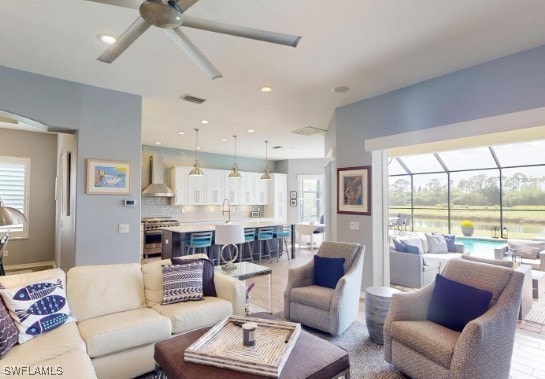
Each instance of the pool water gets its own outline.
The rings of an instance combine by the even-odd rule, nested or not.
[[[465,253],[469,252],[473,255],[480,256],[486,258],[494,258],[494,249],[505,245],[507,240],[500,239],[496,239],[473,237],[462,237],[456,236],[455,241],[457,243],[463,243],[465,247]]]

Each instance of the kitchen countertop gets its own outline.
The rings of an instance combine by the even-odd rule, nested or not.
[[[221,224],[217,223],[201,223],[197,224],[192,224],[161,228],[174,233],[188,233],[204,231],[214,231],[216,226]],[[245,228],[253,228],[283,225],[286,224],[279,221],[269,220],[261,220],[259,221],[237,221],[229,223],[234,224],[241,225]]]

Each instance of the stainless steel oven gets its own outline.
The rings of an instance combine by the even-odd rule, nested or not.
[[[163,232],[162,228],[181,225],[177,220],[167,218],[146,218],[142,219],[144,236],[143,237],[143,250],[142,254],[144,258],[146,258],[151,255],[162,255],[163,245]]]

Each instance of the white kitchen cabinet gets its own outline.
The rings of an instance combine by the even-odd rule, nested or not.
[[[206,205],[206,178],[208,170],[201,169],[203,173],[203,176],[187,176],[187,204],[196,205]]]
[[[267,205],[269,201],[269,182],[271,181],[261,179],[262,173],[255,174],[255,204],[262,205]]]
[[[241,184],[242,192],[242,197],[239,204],[246,205],[252,205],[257,204],[256,197],[256,179],[257,173],[247,172],[242,172]]]
[[[206,172],[205,182],[206,184],[206,205],[221,205],[224,199],[225,175],[226,170],[208,169]]]
[[[188,168],[184,167],[177,166],[170,168],[170,185],[171,189],[175,192],[175,197],[170,201],[174,205],[183,205],[187,204],[187,192]]]
[[[282,174],[274,173],[271,174],[272,180],[268,181],[269,195],[268,204],[264,208],[264,217],[272,218],[281,223],[287,223],[287,206],[288,202],[287,187],[287,174]]]
[[[237,205],[241,204],[242,197],[242,177],[236,178],[229,178],[230,171],[226,170],[222,170],[224,171],[223,177],[224,175],[224,198],[226,198],[230,201],[231,205]],[[243,173],[240,174],[243,175]]]

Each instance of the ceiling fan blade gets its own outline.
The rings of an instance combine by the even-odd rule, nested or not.
[[[186,16],[184,15],[182,27],[183,26],[225,34],[257,40],[278,44],[296,47],[302,37],[299,36],[293,36],[285,34],[272,32],[256,29],[233,25],[207,20]]]
[[[184,12],[200,0],[177,0],[177,2],[182,11],[183,12]]]
[[[134,9],[138,10],[142,2],[141,0],[85,0],[88,1],[105,4]]]
[[[221,78],[223,76],[204,55],[185,35],[178,27],[174,29],[165,29],[165,32],[176,42],[178,46],[182,48],[187,55],[204,71],[205,71],[210,78],[213,79]]]
[[[124,33],[117,39],[115,43],[110,46],[98,59],[99,60],[106,63],[111,63],[122,53],[142,34],[152,25],[150,24],[140,17],[138,17]]]

